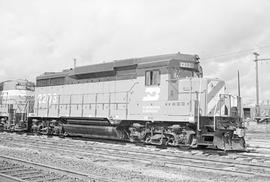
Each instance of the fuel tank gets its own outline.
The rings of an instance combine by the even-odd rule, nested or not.
[[[79,136],[92,138],[96,138],[113,139],[121,140],[125,138],[125,132],[120,129],[117,126],[113,125],[107,120],[103,118],[98,119],[88,118],[80,119],[82,118],[67,118],[64,124],[63,123],[63,128],[66,134],[70,136]]]

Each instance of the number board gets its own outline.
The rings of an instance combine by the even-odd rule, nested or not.
[[[194,63],[184,62],[180,62],[180,67],[187,68],[194,68]]]

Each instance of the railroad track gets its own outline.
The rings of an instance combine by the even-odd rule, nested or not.
[[[120,145],[125,148],[129,148],[140,147],[146,147],[151,148],[155,150],[159,148],[163,149],[158,151],[163,151],[164,148],[155,145],[139,143],[133,143],[126,141],[125,142],[116,140],[110,140],[104,139],[106,140],[99,139],[95,139],[76,137],[60,138],[56,136],[36,135],[26,135],[28,136],[32,136],[35,138],[29,138],[24,135],[25,136],[17,135],[21,138],[20,139],[24,138],[28,140],[30,140],[34,142],[42,142],[40,141],[53,143],[58,145],[60,144],[55,141],[51,141],[53,142],[48,141],[48,138],[53,138],[61,141],[62,142],[61,146],[64,142],[65,145],[69,145],[74,148],[74,140],[76,144],[77,143],[87,142],[91,144],[89,145],[94,145],[98,143],[102,145],[102,149],[105,145],[111,147]],[[207,156],[208,154],[215,155],[223,155],[227,153],[222,150],[210,149],[206,149],[200,150],[202,149],[196,149],[185,147],[179,147],[171,146],[165,149],[172,149],[169,151],[173,152],[177,152],[181,154],[183,153],[181,152],[194,151],[203,151]],[[4,138],[5,140],[11,137],[9,136],[8,138]],[[68,144],[68,142],[72,142],[72,144]],[[0,140],[2,136],[0,134]],[[13,140],[13,138],[10,139]],[[99,146],[94,146],[97,147]]]
[[[94,175],[86,174],[83,173],[55,167],[38,163],[28,161],[12,157],[4,156],[0,155],[0,181],[7,182],[47,182],[51,181],[64,182],[77,182],[102,181],[107,182],[112,180],[102,177]]]
[[[138,148],[140,150],[145,150],[143,149],[150,150],[158,150],[156,154],[160,155],[160,153],[165,153],[164,156],[173,155],[170,153],[174,153],[174,156],[177,157],[189,154],[189,155],[193,155],[192,152],[196,151],[200,152],[203,156],[202,157],[212,156],[215,157],[225,156],[229,154],[225,152],[209,149],[200,150],[196,149],[189,149],[173,148],[169,148],[169,150],[157,149],[156,146],[146,145],[148,146],[141,147],[141,144],[139,147],[135,145],[131,144],[120,145],[122,149],[119,149],[119,144],[119,143],[115,144],[109,143],[108,142],[102,143],[94,141],[95,142],[91,141],[93,140],[87,141],[87,145],[81,146],[80,144],[85,141],[80,140],[76,140],[75,144],[70,138],[62,140],[61,138],[61,143],[57,143],[57,141],[51,141],[46,138],[43,137],[39,138],[25,138],[25,140],[31,141],[35,143],[38,143],[43,144],[40,142],[45,142],[46,144],[66,146],[73,148],[76,144],[76,149],[77,147],[85,149],[90,149],[97,148],[101,150],[106,149],[113,150],[111,149],[117,150],[121,152],[126,147],[125,151],[128,150],[128,151],[132,150],[138,152]],[[252,158],[261,160],[261,161],[265,160],[269,160],[269,155],[267,155],[249,151],[250,152],[232,153],[233,154],[237,154],[236,158],[241,157]],[[197,156],[192,156],[193,159]],[[142,152],[146,154],[147,151]],[[122,141],[120,144],[123,144]],[[72,142],[72,144],[68,143]],[[99,143],[99,145],[95,145],[98,144]],[[252,160],[251,158],[250,161]]]
[[[53,146],[55,150],[59,152],[63,152],[76,155],[81,155],[85,157],[90,155],[104,158],[104,157],[108,158],[121,159],[132,160],[147,163],[173,167],[187,167],[201,170],[209,172],[211,171],[213,172],[224,173],[232,175],[239,175],[247,177],[251,177],[258,176],[270,179],[270,166],[264,165],[246,163],[242,163],[234,161],[222,161],[211,159],[198,157],[194,156],[190,157],[171,154],[166,153],[157,153],[146,151],[136,151],[125,148],[125,149],[116,148],[112,148],[112,146],[103,147],[99,146],[78,146],[73,144],[73,148],[71,145],[62,143],[57,146],[54,142],[46,141],[34,140],[34,144],[32,143],[27,143],[28,146],[33,148],[47,150],[51,150]],[[21,140],[16,142],[22,142]],[[30,142],[30,140],[27,141]]]
[[[263,138],[263,137],[260,139],[255,138],[247,139],[248,147],[247,146],[248,150],[255,152],[258,152],[266,154],[270,154],[270,143],[269,145],[270,138]]]

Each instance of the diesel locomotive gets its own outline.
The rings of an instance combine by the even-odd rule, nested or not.
[[[9,80],[0,83],[0,128],[2,129],[11,131],[16,130],[16,131],[23,130],[27,125],[28,124],[24,121],[27,121],[27,114],[33,112],[34,100],[34,91],[35,87],[34,83],[30,82],[26,80]]]
[[[245,150],[245,130],[240,115],[240,98],[229,94],[224,81],[219,79],[204,78],[198,55],[192,55],[177,53],[162,55],[120,60],[92,65],[76,67],[60,72],[46,72],[36,78],[36,84],[32,109],[28,109],[25,130],[39,133],[57,135],[90,137],[122,140],[159,145],[196,147],[205,147],[209,146],[220,149],[229,150]]]

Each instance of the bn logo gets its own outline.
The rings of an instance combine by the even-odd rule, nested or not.
[[[158,87],[149,87],[145,88],[145,95],[142,100],[143,101],[155,101],[159,100],[160,94],[160,88]]]

